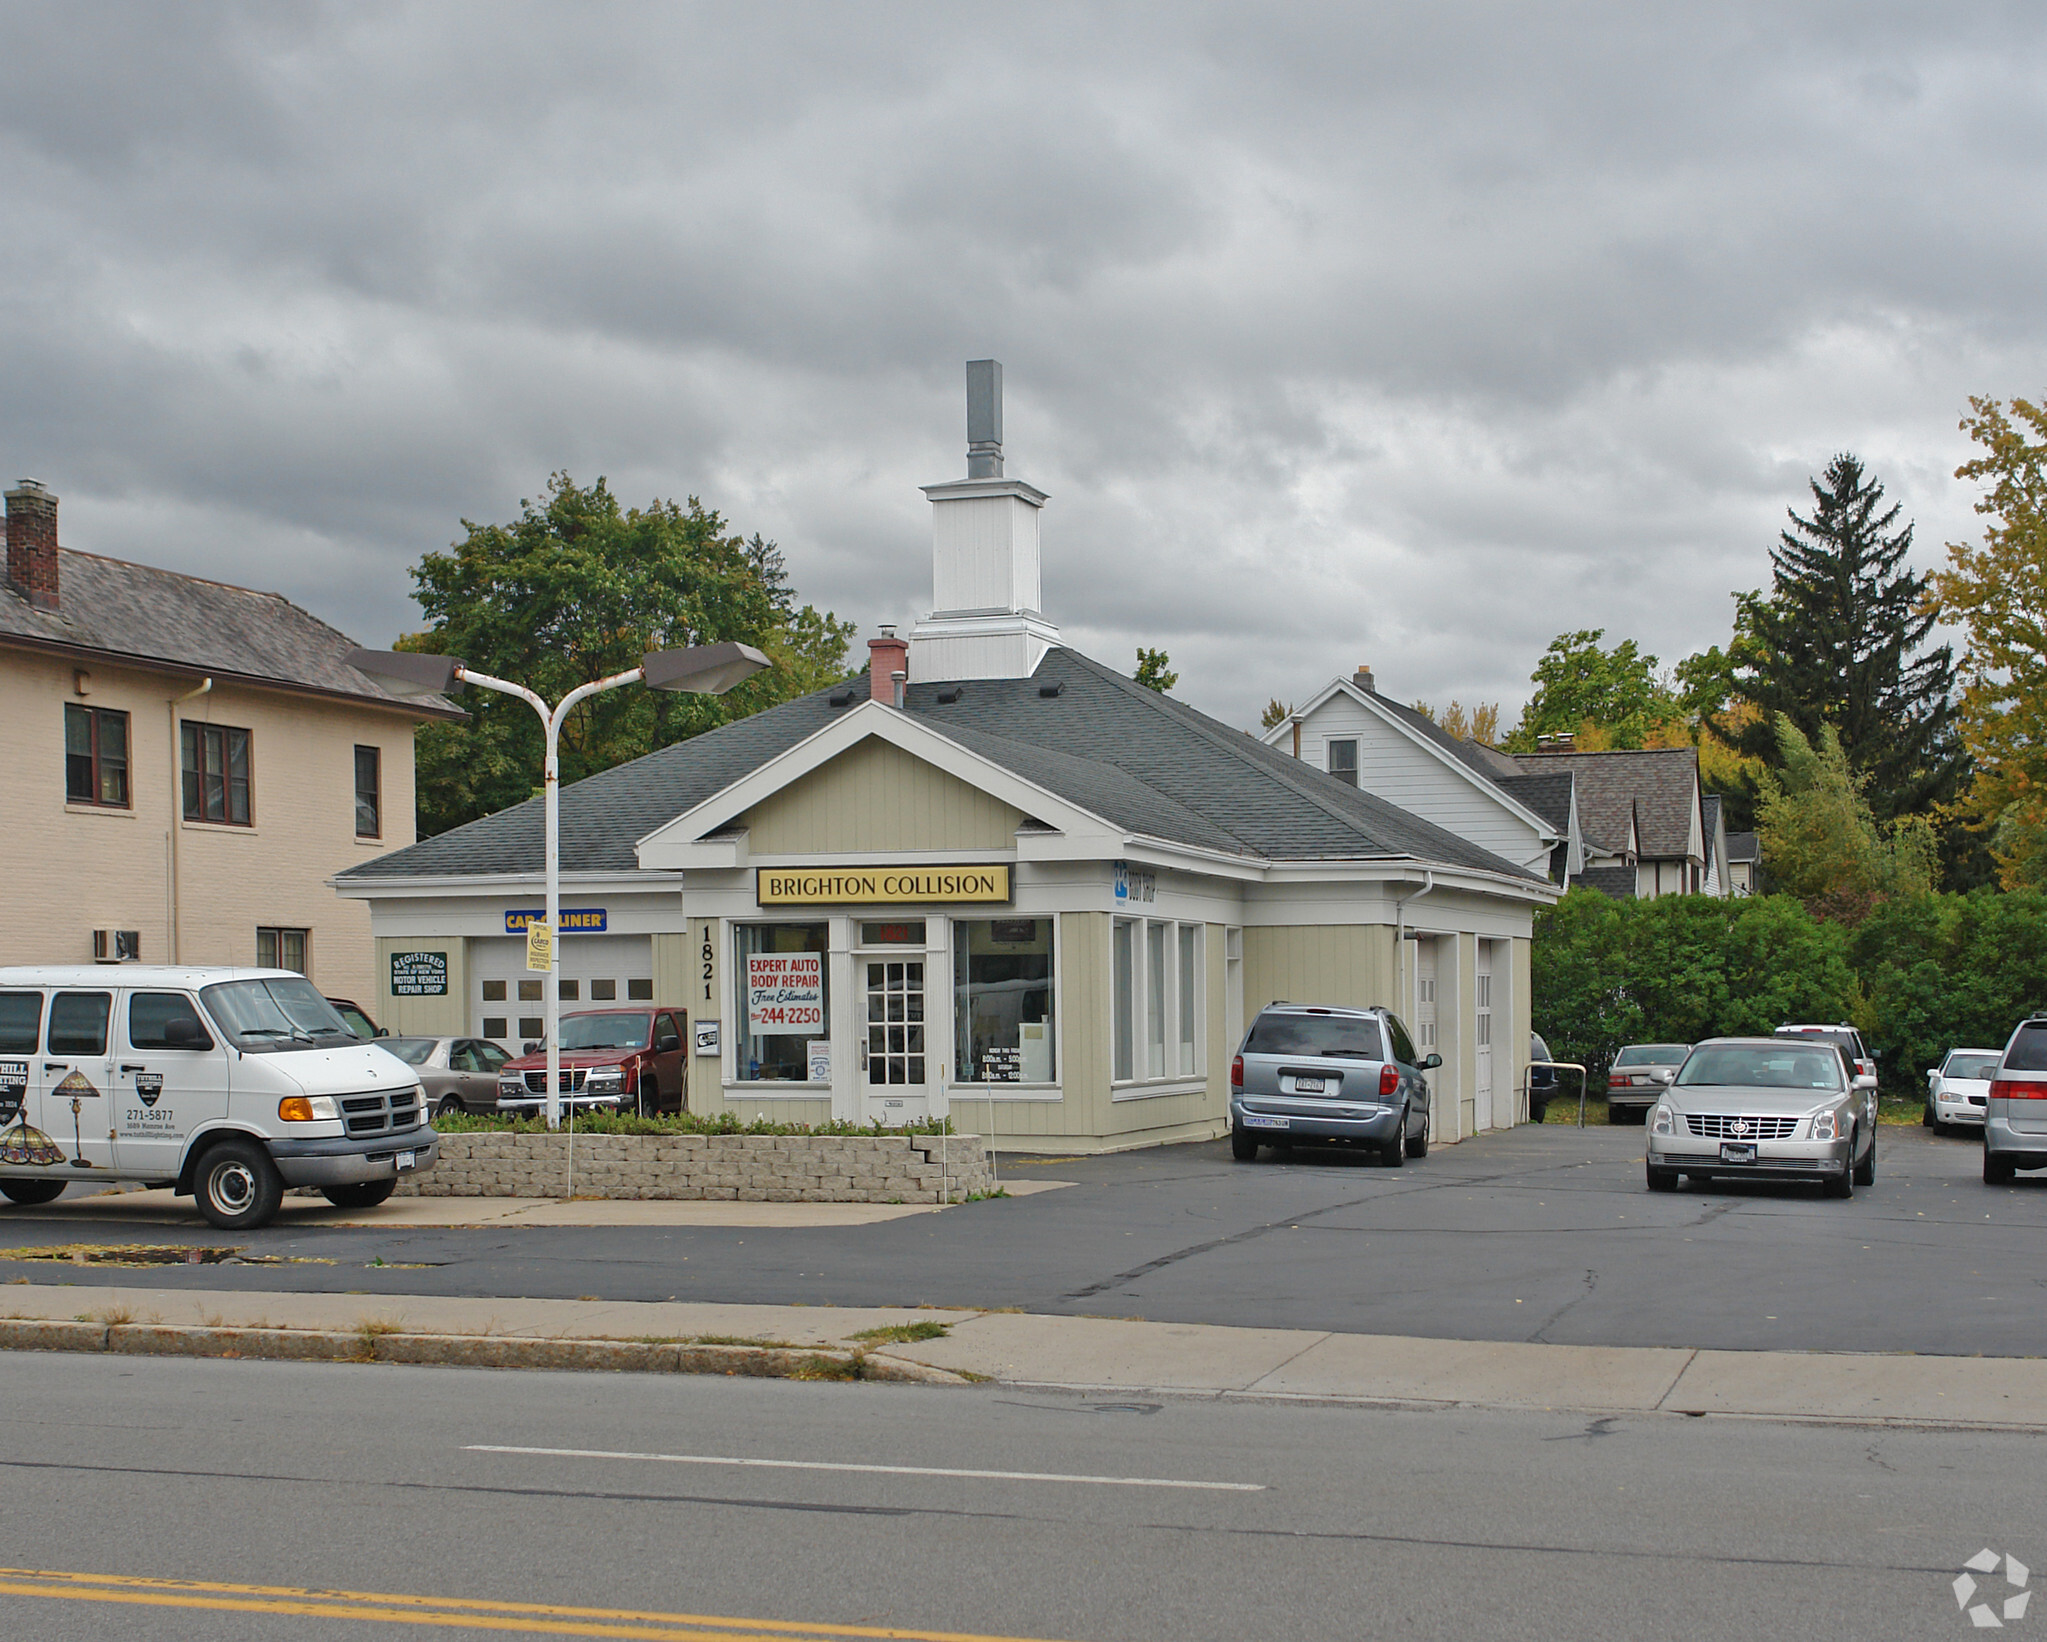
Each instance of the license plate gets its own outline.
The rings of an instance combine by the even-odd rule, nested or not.
[[[1286,1129],[1290,1127],[1290,1119],[1282,1117],[1247,1115],[1242,1120],[1247,1127],[1267,1129]]]
[[[1720,1160],[1732,1163],[1753,1163],[1756,1159],[1756,1146],[1752,1143],[1723,1143],[1720,1148]]]
[[[413,1170],[416,1166],[416,1153],[412,1151],[404,1151],[396,1154],[395,1165],[398,1171]]]
[[[1319,1077],[1295,1077],[1294,1082],[1295,1093],[1323,1093],[1326,1086],[1326,1079]]]

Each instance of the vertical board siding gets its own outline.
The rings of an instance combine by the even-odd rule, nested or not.
[[[892,853],[915,850],[1011,850],[1024,815],[1006,803],[886,742],[868,739],[746,812],[750,852],[761,855],[801,855],[858,852]]]
[[[468,942],[462,938],[379,938],[375,941],[375,963],[379,975],[372,1009],[378,1023],[394,1035],[443,1036],[473,1036],[477,1025],[471,1018]],[[448,990],[446,997],[395,997],[390,991],[391,956],[396,952],[440,952],[447,958]]]

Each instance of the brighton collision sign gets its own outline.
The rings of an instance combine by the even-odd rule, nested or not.
[[[761,906],[814,905],[877,905],[915,903],[1008,903],[1012,898],[1009,864],[813,869],[805,868],[761,868],[757,869],[757,898]]]

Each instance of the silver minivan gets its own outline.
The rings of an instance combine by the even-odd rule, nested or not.
[[[1260,1011],[1232,1064],[1230,1099],[1232,1154],[1239,1161],[1254,1160],[1260,1145],[1352,1143],[1370,1147],[1391,1167],[1427,1155],[1431,1092],[1424,1073],[1442,1064],[1440,1055],[1419,1056],[1402,1022],[1389,1010],[1275,1003]]]
[[[1990,1081],[1984,1120],[1983,1180],[1988,1184],[2009,1184],[2017,1170],[2047,1169],[2047,1015],[2035,1015],[2020,1023],[2009,1038],[2001,1060]]]

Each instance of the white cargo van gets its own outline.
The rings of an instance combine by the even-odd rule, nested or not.
[[[0,1195],[18,1204],[47,1204],[71,1184],[138,1181],[191,1194],[211,1224],[230,1230],[260,1227],[275,1214],[286,1186],[316,1186],[337,1206],[363,1208],[386,1200],[401,1175],[433,1167],[438,1149],[416,1071],[378,1046],[358,1041],[309,980],[286,970],[96,965],[0,968]]]

